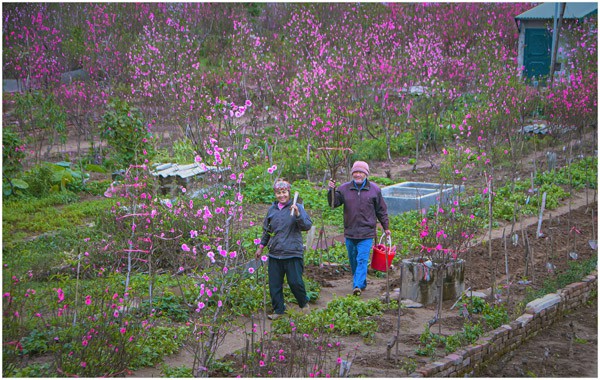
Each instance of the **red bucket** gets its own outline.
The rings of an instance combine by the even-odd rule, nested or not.
[[[372,269],[380,271],[385,272],[389,269],[394,258],[396,253],[396,247],[391,245],[391,240],[389,246],[382,244],[380,239],[380,243],[375,245],[373,249],[373,255],[371,265]]]

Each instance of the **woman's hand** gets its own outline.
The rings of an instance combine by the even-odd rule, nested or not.
[[[294,204],[290,206],[290,208],[292,211],[292,215],[296,216],[297,218],[299,215],[299,210],[297,205]]]
[[[255,256],[258,260],[261,257],[263,250],[264,247],[261,245],[260,244],[256,251]]]

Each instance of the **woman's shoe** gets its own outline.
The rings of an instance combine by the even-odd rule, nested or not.
[[[280,314],[274,313],[269,315],[268,314],[268,319],[272,320],[276,320],[284,316],[282,315],[284,314]]]

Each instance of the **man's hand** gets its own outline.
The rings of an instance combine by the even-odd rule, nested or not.
[[[332,179],[330,179],[328,184],[329,188],[334,189],[335,189],[336,185],[336,181]]]
[[[263,246],[261,245],[259,245],[255,254],[255,256],[258,260],[261,256],[263,251]]]

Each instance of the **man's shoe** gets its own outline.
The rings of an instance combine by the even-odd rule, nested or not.
[[[361,289],[359,288],[354,288],[353,293],[353,295],[358,296],[362,295],[361,294]]]
[[[282,315],[284,314],[280,314],[274,313],[269,315],[268,314],[268,319],[272,320],[276,320],[284,316]]]

